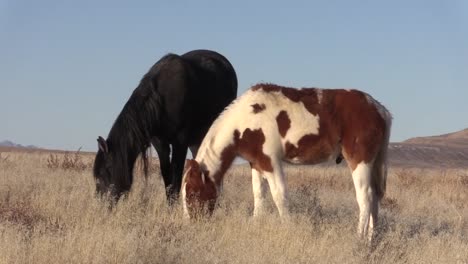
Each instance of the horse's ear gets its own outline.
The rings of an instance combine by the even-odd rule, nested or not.
[[[107,154],[108,152],[108,146],[106,140],[100,136],[99,136],[97,140],[98,144],[98,147],[102,152]]]
[[[202,171],[201,176],[201,178],[203,185],[206,183],[206,179],[205,181],[206,177],[205,172]]]
[[[190,159],[186,159],[185,163],[184,170],[186,170],[191,167],[191,160]]]
[[[205,170],[202,170],[201,175],[202,181],[204,185],[206,182],[206,178],[210,179],[208,178],[209,176],[209,171]]]
[[[186,162],[186,168],[194,168],[198,170],[199,166],[198,162],[194,159],[187,159]]]

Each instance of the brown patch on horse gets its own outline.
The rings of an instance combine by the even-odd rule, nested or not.
[[[283,88],[282,87],[274,84],[269,84],[261,83],[253,86],[251,88],[252,91],[256,91],[260,89],[264,90],[266,92],[270,92],[279,91]]]
[[[234,139],[235,145],[239,154],[240,154],[247,160],[252,164],[252,167],[259,171],[273,172],[273,168],[272,166],[270,157],[263,153],[263,145],[265,142],[265,136],[261,128],[259,129],[252,130],[248,128],[243,131],[242,136],[238,130],[234,130]]]
[[[353,171],[359,163],[363,162],[368,163],[372,161],[379,150],[384,139],[386,127],[386,123],[384,119],[380,114],[376,106],[369,101],[365,93],[355,90],[345,91],[347,90],[334,90],[333,105],[340,118],[342,136],[343,155]],[[352,111],[352,116],[348,113]],[[368,124],[374,124],[371,126]]]
[[[285,96],[292,101],[298,103],[298,102],[302,102],[307,111],[315,115],[319,112],[320,108],[319,99],[318,100],[318,95],[315,88],[304,88],[299,90],[297,89],[285,87],[281,89],[281,91],[284,95]]]
[[[226,172],[229,168],[236,156],[236,149],[235,145],[231,144],[224,149],[221,154],[221,164],[220,168],[216,174],[212,176],[218,186],[221,184],[222,180],[222,176],[224,176]]]
[[[256,114],[265,110],[266,108],[265,104],[261,104],[255,103],[257,104],[250,105],[254,108],[253,109],[254,114]]]
[[[284,138],[286,136],[287,132],[291,126],[291,121],[286,111],[282,110],[278,115],[276,118],[276,120],[279,132],[281,136],[282,137]]]
[[[216,187],[214,183],[207,175],[203,175],[199,165],[197,161],[193,160],[188,160],[186,167],[188,172],[185,178],[185,187],[187,208],[189,212],[190,218],[195,218],[205,212],[203,210],[207,209],[209,214],[214,210],[215,203],[217,195]]]
[[[288,160],[292,160],[297,159],[304,163],[316,164],[327,160],[334,151],[334,145],[322,135],[307,134],[300,138],[298,142],[297,147],[289,142],[285,142],[285,158]]]
[[[248,128],[241,134],[239,130],[234,130],[233,134],[234,144],[232,144],[223,149],[221,153],[221,163],[220,168],[212,177],[217,185],[221,184],[223,176],[229,168],[238,153],[251,163],[254,168],[260,171],[265,171],[272,172],[273,170],[270,157],[269,157],[263,153],[263,145],[265,142],[265,137],[261,129],[252,130]],[[209,171],[205,171],[205,175],[209,176]]]
[[[257,84],[250,89],[254,91],[261,89],[267,92],[276,92],[280,91],[283,95],[292,101],[297,103],[302,102],[305,108],[311,113],[315,115],[319,110],[319,102],[318,95],[315,88],[308,88],[298,89],[287,87],[280,86],[273,84]]]

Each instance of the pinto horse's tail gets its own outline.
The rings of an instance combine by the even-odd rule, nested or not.
[[[384,196],[386,191],[387,167],[388,153],[388,149],[390,137],[390,133],[392,121],[392,117],[389,111],[383,106],[379,103],[375,102],[379,112],[382,116],[385,121],[385,128],[383,140],[379,150],[375,158],[374,162],[372,175],[373,175],[374,182],[375,186],[376,194],[380,201]]]

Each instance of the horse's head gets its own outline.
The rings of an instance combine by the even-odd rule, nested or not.
[[[182,183],[182,200],[185,216],[191,218],[196,218],[205,215],[211,215],[215,207],[216,201],[218,194],[217,188],[215,184],[207,174],[207,172],[202,171],[199,164],[196,160],[187,160],[187,164]]]
[[[113,197],[118,199],[120,195],[115,188],[114,183],[113,175],[114,171],[114,167],[113,156],[108,144],[104,138],[100,137],[97,139],[98,143],[98,151],[95,158],[93,170],[94,177],[96,181],[96,190],[97,194],[102,195],[109,193]]]
[[[108,145],[105,139],[99,136],[97,140],[98,142],[98,151],[96,155],[93,168],[93,172],[96,182],[96,190],[98,194],[103,194],[108,191],[111,180],[111,159],[109,151]]]

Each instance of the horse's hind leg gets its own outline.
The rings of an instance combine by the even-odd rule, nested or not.
[[[264,213],[264,204],[266,188],[266,184],[265,180],[259,171],[253,168],[252,169],[252,184],[254,200],[254,209],[253,213],[254,217],[261,215]]]
[[[372,169],[372,163],[368,163],[360,162],[355,168],[352,173],[353,180],[356,192],[356,198],[360,209],[358,229],[358,235],[363,239],[366,235],[372,236],[372,229],[376,221],[377,217],[377,211],[376,209],[378,205],[376,194],[371,181]],[[371,215],[373,223],[370,223]]]
[[[379,175],[375,173],[379,173],[379,167],[375,167],[380,165],[376,162],[374,162],[373,165],[373,169],[371,173],[371,187],[372,192],[370,195],[370,208],[371,206],[370,213],[369,226],[367,236],[369,241],[371,242],[374,237],[374,231],[377,225],[378,219],[379,204],[380,200],[377,194],[377,189],[375,181],[376,180],[372,180],[379,176]]]
[[[369,223],[368,236],[368,240],[371,241],[372,241],[374,234],[374,230],[377,225],[378,217],[379,203],[379,199],[378,199],[376,194],[374,190],[372,193],[371,200],[371,214]]]

